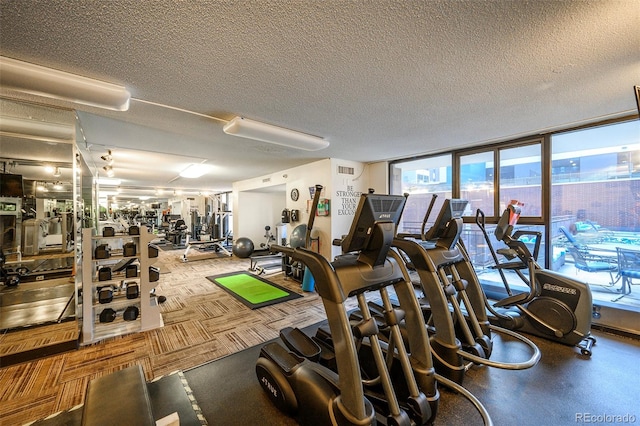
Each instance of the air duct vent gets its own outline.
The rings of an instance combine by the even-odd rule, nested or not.
[[[338,166],[338,174],[354,175],[354,168],[352,167],[342,166]]]

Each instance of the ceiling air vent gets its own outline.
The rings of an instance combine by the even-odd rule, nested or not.
[[[338,169],[338,174],[341,174],[354,175],[354,168],[352,167],[340,166],[339,164]]]

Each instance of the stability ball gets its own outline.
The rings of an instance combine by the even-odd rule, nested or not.
[[[236,256],[240,258],[246,258],[250,257],[254,250],[254,244],[251,239],[245,237],[241,237],[236,240],[233,245],[232,249],[232,253]]]
[[[307,226],[306,224],[302,224],[295,227],[291,234],[290,241],[290,246],[293,248],[305,247],[306,243],[306,238]]]

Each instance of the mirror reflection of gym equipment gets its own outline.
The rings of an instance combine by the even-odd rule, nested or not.
[[[73,190],[74,180],[74,145],[75,127],[73,114],[68,111],[55,110],[2,100],[3,124],[0,139],[1,154],[0,159],[0,233],[2,237],[2,249],[0,293],[0,329],[9,329],[39,324],[56,323],[76,318],[76,287],[74,275],[75,241],[74,234],[78,227],[74,219]],[[30,121],[19,117],[44,118],[52,123],[52,135],[48,137],[31,135]]]
[[[232,255],[231,248],[233,237],[232,224],[231,195],[230,191],[209,196],[203,196],[196,199],[192,198],[176,200],[170,200],[166,209],[162,211],[158,233],[159,240],[156,242],[165,250],[181,250],[180,258],[183,262],[228,256]]]

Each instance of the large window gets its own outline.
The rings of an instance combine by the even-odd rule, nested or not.
[[[391,181],[390,186],[392,194],[409,194],[407,202],[399,228],[399,232],[410,233],[420,233],[424,219],[434,194],[437,196],[430,219],[434,220],[444,199],[452,197],[452,155],[443,155],[423,158],[415,160],[405,161],[391,164]]]
[[[517,200],[523,204],[521,216],[542,217],[542,166],[541,143],[536,143],[528,145],[499,150],[500,161],[499,188],[501,213],[510,200]]]
[[[458,155],[459,165],[460,198],[468,200],[471,214],[475,215],[479,209],[487,220],[486,228],[491,246],[496,250],[507,247],[494,236],[495,224],[508,205],[517,202],[521,211],[521,219],[515,229],[544,233],[542,221],[542,144],[540,140],[535,140],[512,145],[491,147],[480,152],[476,151],[468,154],[463,152]],[[463,233],[463,238],[472,263],[483,284],[504,289],[501,277],[493,267],[495,262],[491,254],[490,248],[480,228],[468,220]],[[513,271],[505,271],[511,289],[525,289],[526,284]],[[544,265],[545,259],[544,238],[540,238],[539,262]],[[533,247],[536,238],[530,236],[526,243]],[[494,165],[496,161],[499,166],[497,170]]]
[[[494,262],[482,233],[473,218],[480,208],[486,219],[486,229],[495,248],[503,247],[492,235],[498,219],[512,199],[520,202],[522,210],[516,229],[539,232],[541,236],[538,263],[542,266],[588,284],[594,300],[594,312],[603,307],[611,310],[606,315],[594,316],[596,323],[637,333],[638,326],[629,326],[626,311],[640,312],[640,280],[623,277],[629,262],[622,264],[620,251],[640,250],[640,121],[632,120],[577,130],[544,135],[531,139],[462,150],[431,157],[394,161],[391,165],[391,191],[396,194],[411,193],[400,232],[418,232],[433,193],[439,196],[431,216],[433,221],[444,198],[461,198],[469,201],[462,238],[478,276],[488,292],[504,289],[500,278],[493,267]],[[512,274],[507,278],[512,289],[524,289],[522,281]],[[640,270],[640,253],[635,253],[631,265]],[[525,237],[525,243],[532,248],[536,240]]]
[[[494,151],[487,151],[485,152],[461,155],[459,176],[460,186],[460,196],[468,201],[470,206],[474,212],[479,208],[488,216],[494,216]]]
[[[640,250],[640,123],[636,121],[627,122],[552,135],[552,155],[551,236],[554,253],[563,253],[564,263],[559,272],[589,283],[595,301],[614,301],[619,304],[639,304],[640,294],[629,293],[630,287],[623,288],[623,280],[618,273],[624,268],[619,264],[618,249]],[[635,292],[640,293],[640,287]]]

